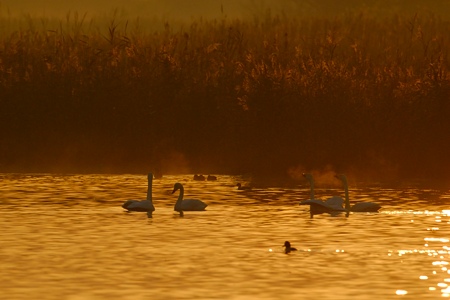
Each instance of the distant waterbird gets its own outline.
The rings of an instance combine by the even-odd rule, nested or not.
[[[182,184],[180,183],[175,183],[174,188],[172,192],[172,194],[176,192],[178,190],[180,190],[180,193],[174,207],[174,211],[180,212],[180,216],[184,215],[183,211],[204,211],[207,206],[207,204],[200,200],[196,199],[183,199],[184,195],[184,188]]]
[[[193,180],[200,181],[205,181],[205,177],[203,175],[199,175],[195,174],[193,178]]]
[[[155,209],[152,200],[152,186],[153,174],[149,172],[148,176],[148,180],[147,197],[145,200],[127,200],[127,201],[123,203],[122,207],[128,211],[147,212],[148,217],[151,218],[152,214]]]
[[[217,177],[212,175],[208,175],[207,177],[207,181],[216,181],[217,179]]]
[[[285,241],[284,245],[282,246],[286,249],[284,249],[285,254],[287,254],[293,251],[297,251],[297,249],[291,246],[291,245],[289,241]]]

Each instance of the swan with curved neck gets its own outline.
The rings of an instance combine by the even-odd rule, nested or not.
[[[180,193],[174,207],[174,211],[176,211],[180,213],[180,217],[184,215],[183,211],[204,211],[207,206],[207,204],[206,204],[200,200],[196,199],[183,199],[184,195],[184,188],[182,184],[180,183],[175,183],[174,188],[172,192],[172,194],[176,192],[178,190],[180,190]]]
[[[338,179],[343,183],[345,192],[345,210],[348,212],[378,212],[378,211],[381,207],[379,204],[371,202],[361,202],[357,203],[352,206],[351,207],[349,197],[348,184],[347,177],[343,174],[338,174],[334,176]]]
[[[151,218],[152,214],[155,209],[152,200],[152,186],[153,174],[149,172],[148,177],[148,181],[147,198],[144,200],[127,200],[127,201],[123,203],[122,207],[128,211],[148,212],[147,213],[148,217]]]
[[[302,175],[309,181],[310,185],[310,199],[306,200],[300,202],[299,205],[310,205],[310,211],[311,215],[319,214],[324,213],[329,213],[344,212],[343,204],[344,200],[339,197],[334,197],[330,198],[325,201],[319,199],[315,199],[314,190],[314,179],[312,175],[313,174],[305,173]]]

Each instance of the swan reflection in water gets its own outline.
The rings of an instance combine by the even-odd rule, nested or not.
[[[344,184],[345,196],[345,208],[344,205],[344,200],[340,197],[335,196],[324,201],[319,199],[315,199],[314,192],[314,180],[312,174],[304,173],[303,176],[309,181],[310,185],[310,199],[306,200],[300,202],[299,205],[310,205],[310,213],[311,217],[316,214],[328,213],[334,215],[342,212],[346,212],[346,216],[348,216],[350,212],[377,212],[381,207],[380,205],[372,202],[359,202],[352,206],[350,206],[347,177],[343,174],[339,174],[335,176],[338,179]]]
[[[184,195],[184,188],[182,184],[180,183],[175,183],[174,188],[172,192],[172,194],[176,192],[178,190],[180,190],[180,193],[174,207],[174,211],[180,212],[180,216],[184,216],[184,211],[204,211],[207,206],[207,204],[206,204],[200,200],[196,199],[183,199]]]

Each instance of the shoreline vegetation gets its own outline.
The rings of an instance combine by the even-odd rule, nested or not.
[[[301,171],[331,169],[364,178],[450,178],[450,20],[430,12],[376,15],[361,11],[330,17],[293,17],[268,11],[264,18],[242,19],[195,19],[181,26],[165,22],[161,30],[147,31],[136,21],[112,18],[104,27],[75,12],[58,21],[26,16],[15,29],[16,20],[0,15],[0,129],[0,172],[136,172],[237,174],[250,173],[262,176],[292,176]]]

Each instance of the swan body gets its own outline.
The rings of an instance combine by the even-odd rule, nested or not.
[[[183,199],[184,195],[184,188],[182,184],[180,183],[175,183],[174,188],[172,192],[172,194],[176,192],[178,190],[180,190],[180,193],[176,203],[175,202],[174,211],[180,212],[180,216],[183,216],[183,211],[204,211],[207,206],[207,204],[206,204],[200,200],[196,199]]]
[[[352,206],[351,207],[351,211],[354,212],[378,212],[379,209],[381,209],[381,206],[378,204],[370,202],[361,202],[357,203]]]
[[[293,251],[297,251],[297,249],[293,247],[291,247],[291,245],[289,241],[285,241],[284,245],[285,249],[285,254],[287,254]]]
[[[338,197],[332,197],[334,198],[330,198],[325,201],[318,199],[310,199],[302,201],[299,205],[310,205],[310,213],[314,215],[315,214],[330,213],[343,212],[347,211],[342,206],[343,203],[342,198]]]
[[[361,202],[357,203],[352,206],[350,206],[348,187],[347,177],[343,174],[339,174],[335,176],[337,179],[341,180],[344,185],[345,195],[345,208],[348,213],[348,211],[355,212],[378,212],[378,211],[381,207],[379,204],[371,202]]]
[[[343,207],[344,201],[341,197],[337,197],[337,196],[330,198],[325,201],[319,199],[315,199],[314,190],[314,180],[312,174],[304,173],[303,176],[309,181],[310,185],[310,199],[306,200],[300,202],[299,205],[310,205],[310,211],[311,215],[318,214],[327,213],[346,212],[345,208]]]
[[[127,200],[127,201],[123,203],[122,207],[127,210],[130,211],[147,212],[148,217],[152,218],[152,212],[156,210],[155,209],[152,200],[152,186],[153,174],[149,172],[148,177],[148,183],[147,198],[144,200]]]
[[[242,186],[242,185],[241,183],[237,183],[237,185],[236,185],[238,190],[251,190],[252,188],[248,186]]]

